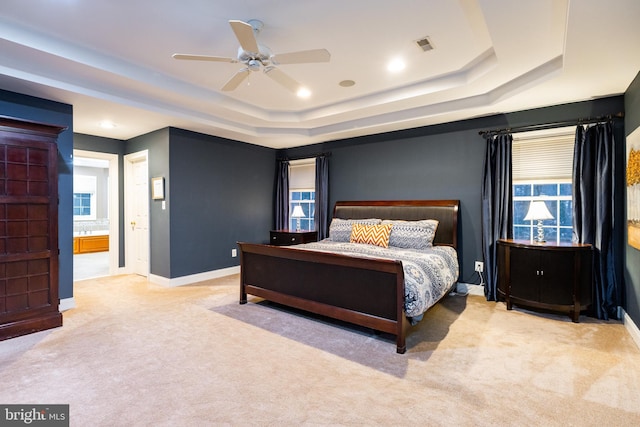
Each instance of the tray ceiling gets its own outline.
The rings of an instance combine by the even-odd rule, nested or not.
[[[126,140],[168,125],[268,147],[283,148],[446,122],[461,119],[623,94],[640,69],[640,1],[618,0],[615,5],[599,0],[540,0],[518,1],[472,0],[384,1],[380,0],[264,1],[161,0],[157,1],[4,0],[0,18],[0,43],[3,59],[0,65],[0,88],[74,105],[74,132]],[[310,98],[299,98],[259,71],[254,73],[233,92],[220,90],[243,64],[199,61],[181,61],[171,58],[174,52],[235,57],[239,44],[227,21],[233,19],[244,21],[259,19],[265,24],[257,39],[276,53],[325,48],[331,55],[329,63],[283,64],[277,67],[312,91]],[[394,59],[404,60],[404,70],[389,73],[386,66]],[[424,51],[416,41],[428,38],[432,49]],[[116,125],[109,130],[99,126],[105,119]]]

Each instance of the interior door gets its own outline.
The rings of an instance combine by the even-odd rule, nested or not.
[[[128,207],[128,211],[126,226],[127,231],[126,236],[128,253],[127,260],[132,273],[141,275],[146,277],[149,273],[149,196],[148,173],[148,164],[146,152],[142,154],[131,155],[127,156],[127,169],[126,198]]]

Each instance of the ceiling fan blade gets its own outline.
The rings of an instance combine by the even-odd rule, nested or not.
[[[277,64],[311,63],[324,62],[328,62],[330,59],[330,53],[325,49],[315,49],[313,50],[308,50],[274,55],[271,60]]]
[[[259,49],[255,35],[253,27],[248,23],[242,21],[236,20],[230,20],[229,23],[236,36],[241,46],[244,51],[256,54],[259,53]]]
[[[224,62],[236,63],[238,62],[236,58],[214,56],[204,55],[180,54],[176,53],[171,56],[175,59],[182,60],[194,60],[203,61]]]
[[[264,69],[264,73],[275,81],[289,90],[295,93],[300,89],[301,85],[295,80],[283,72],[279,69],[275,67],[268,67]]]
[[[240,70],[222,87],[221,91],[232,91],[236,89],[249,75],[251,71],[247,68],[245,68]]]

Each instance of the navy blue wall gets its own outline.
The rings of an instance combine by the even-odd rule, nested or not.
[[[175,278],[239,265],[239,258],[231,257],[231,250],[237,248],[236,241],[267,242],[273,218],[272,204],[275,161],[275,150],[173,128],[167,128],[126,141],[125,149],[128,154],[148,149],[149,157],[149,177],[164,177],[166,209],[162,210],[162,201],[150,200],[150,273],[167,278]]]
[[[461,220],[459,248],[461,267],[460,280],[467,283],[478,283],[478,278],[474,271],[474,260],[482,260],[481,239],[481,185],[485,143],[478,131],[501,128],[533,125],[613,114],[624,111],[624,97],[618,96],[593,101],[569,104],[444,124],[301,147],[280,151],[279,155],[297,158],[324,152],[331,152],[329,163],[331,207],[338,200],[411,199],[459,199],[461,203]],[[618,196],[623,195],[624,183],[624,154],[617,161]],[[620,262],[619,269],[622,276],[623,240],[623,230],[620,228],[616,241]],[[619,203],[616,215],[622,222],[624,206],[623,196],[615,198]],[[623,122],[616,123],[616,138],[620,141],[624,138]],[[623,144],[618,144],[618,152],[624,153]]]
[[[167,209],[162,211],[160,202],[151,199],[151,188],[149,185],[149,220],[150,240],[149,265],[151,274],[163,277],[170,278],[171,249],[170,232],[171,225],[170,221],[171,209],[171,192],[168,184],[171,180],[170,173],[169,144],[170,129],[166,128],[128,140],[125,145],[125,154],[130,154],[148,150],[148,161],[149,183],[152,177],[165,177],[165,195],[167,202]]]
[[[173,128],[166,128],[125,141],[82,135],[75,135],[75,148],[123,155],[148,150],[149,178],[164,177],[166,209],[162,210],[162,201],[150,200],[150,273],[164,278],[174,278],[239,265],[239,259],[230,256],[238,241],[268,242],[269,232],[273,222],[272,205],[274,186],[275,150]],[[124,180],[121,176],[121,266],[124,266]]]
[[[119,267],[125,267],[124,248],[124,169],[123,160],[125,141],[76,133],[74,136],[74,149],[118,155],[118,176],[119,214]]]
[[[73,195],[73,167],[72,163],[73,141],[73,125],[72,106],[56,102],[0,90],[0,115],[66,127],[65,131],[60,134],[57,141],[58,149],[58,185],[59,197],[58,226],[60,255],[59,260],[59,295],[61,299],[69,298],[73,296]]]
[[[626,302],[625,309],[628,314],[636,325],[640,326],[640,251],[626,244],[625,275],[625,280]],[[628,89],[625,95],[625,134],[629,135],[640,128],[640,72],[634,80]]]
[[[239,265],[239,258],[232,258],[231,250],[237,248],[236,241],[268,242],[273,216],[272,204],[274,188],[275,150],[229,140],[172,128],[170,134],[170,170],[168,207],[173,206],[171,210],[171,260],[171,278]]]

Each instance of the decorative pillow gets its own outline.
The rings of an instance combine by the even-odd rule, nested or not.
[[[393,224],[389,240],[389,246],[407,249],[414,249],[421,250],[432,246],[439,221],[431,219],[429,220],[408,221],[400,220],[384,220],[381,224]]]
[[[389,238],[393,225],[389,223],[387,224],[371,225],[357,224],[353,224],[350,239],[350,243],[361,243],[379,246],[386,248],[389,246]]]
[[[347,219],[333,218],[329,228],[329,240],[339,242],[349,242],[353,224],[377,225],[381,223],[381,219],[369,218],[371,219]]]

